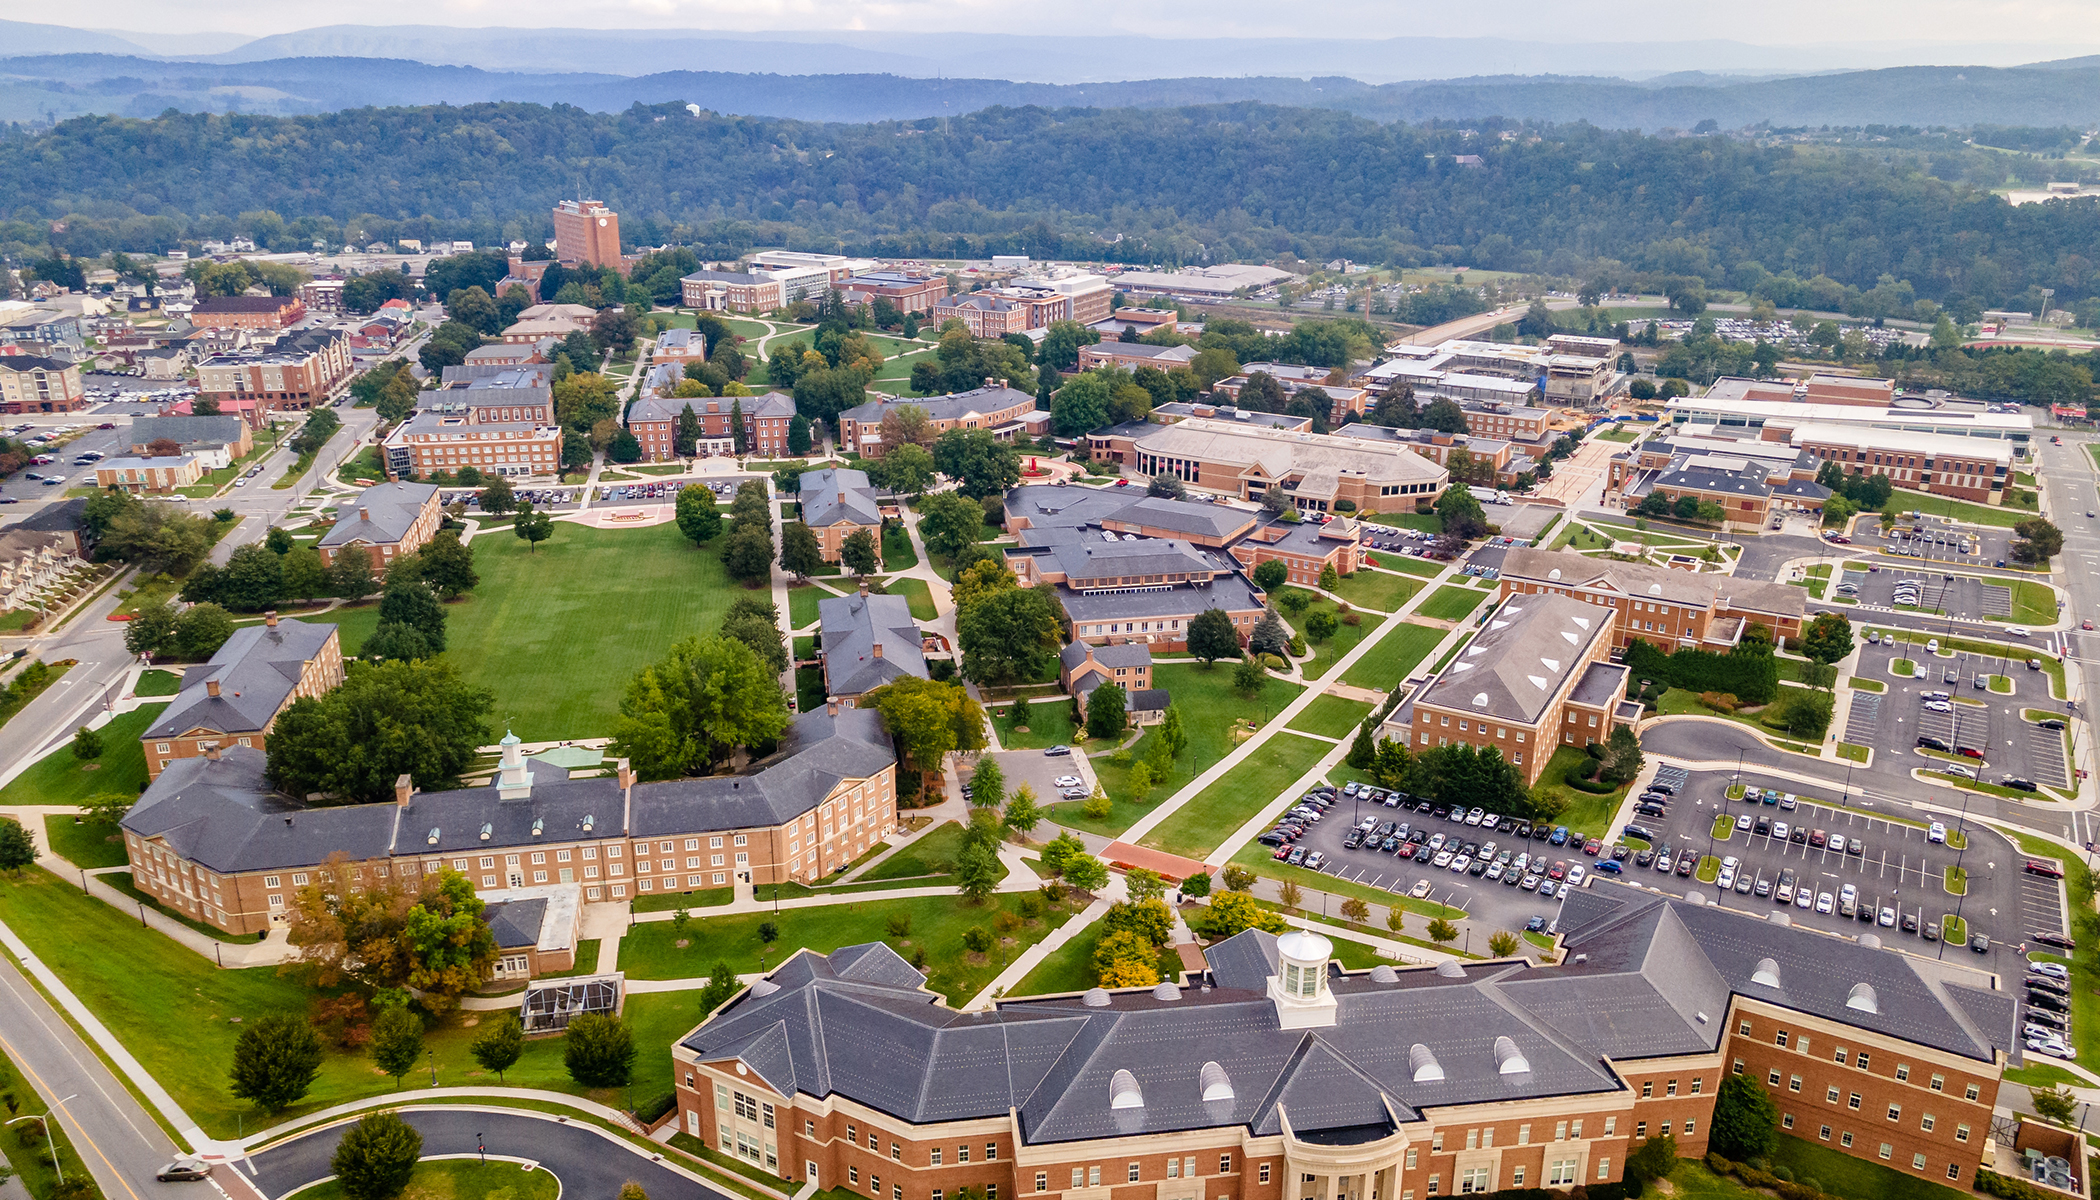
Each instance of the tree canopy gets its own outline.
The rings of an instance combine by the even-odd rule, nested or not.
[[[615,749],[628,757],[640,778],[655,780],[705,772],[740,746],[768,744],[780,737],[790,720],[777,676],[744,641],[720,635],[689,638],[674,645],[664,659],[643,669],[629,684],[614,726]]]

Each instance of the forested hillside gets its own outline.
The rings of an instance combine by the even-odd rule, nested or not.
[[[677,103],[600,115],[565,106],[494,105],[356,110],[304,117],[166,115],[156,119],[84,118],[0,144],[0,248],[28,252],[52,241],[75,252],[160,249],[180,239],[250,229],[278,248],[389,236],[470,237],[478,243],[545,234],[550,204],[580,188],[620,209],[630,242],[684,241],[711,255],[772,243],[898,256],[996,251],[1145,263],[1341,255],[1371,263],[1447,262],[1578,275],[1604,262],[1723,281],[1745,264],[1870,288],[1884,275],[1908,281],[1918,296],[1999,302],[2032,286],[2055,287],[2058,305],[2094,293],[2100,207],[2088,201],[2019,207],[1920,169],[1920,156],[1758,146],[1717,138],[1660,139],[1578,126],[1520,129],[1505,142],[1489,122],[1477,131],[1376,123],[1344,113],[1243,104],[1159,110],[993,109],[950,120],[850,125],[690,114]]]

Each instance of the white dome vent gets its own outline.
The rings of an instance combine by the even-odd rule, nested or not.
[[[1498,1064],[1498,1073],[1504,1075],[1531,1073],[1531,1065],[1509,1036],[1498,1036],[1495,1040],[1493,1047]]]
[[[1235,1100],[1235,1093],[1231,1080],[1222,1067],[1215,1061],[1206,1061],[1199,1071],[1199,1082],[1201,1090],[1201,1099],[1205,1102]]]
[[[1863,947],[1869,949],[1881,949],[1883,944],[1877,934],[1866,933],[1858,936],[1858,943]]]
[[[1163,981],[1152,990],[1152,996],[1156,999],[1164,1001],[1178,1001],[1181,997],[1181,991],[1178,985],[1171,981]]]
[[[1466,978],[1464,968],[1455,960],[1447,959],[1437,964],[1434,970],[1436,975],[1446,978]]]
[[[1399,979],[1398,972],[1389,964],[1380,964],[1371,971],[1369,977],[1374,982],[1384,984],[1398,983]]]
[[[1084,993],[1080,1002],[1087,1007],[1107,1007],[1111,1002],[1111,997],[1105,989],[1096,986]]]
[[[766,979],[762,979],[753,983],[749,990],[751,995],[755,997],[764,997],[775,993],[781,990],[780,985]]]
[[[1134,1076],[1128,1069],[1118,1069],[1113,1075],[1110,1083],[1111,1105],[1112,1110],[1137,1109],[1145,1107],[1142,1093]]]
[[[1751,982],[1775,989],[1782,987],[1779,966],[1774,958],[1766,957],[1758,961],[1751,977]]]
[[[1847,1009],[1872,1014],[1879,1014],[1878,1000],[1874,988],[1869,984],[1862,982],[1854,985],[1850,990],[1846,1004]]]
[[[1445,1079],[1445,1072],[1431,1050],[1423,1044],[1415,1043],[1409,1049],[1409,1059],[1413,1082],[1424,1082],[1441,1081]]]

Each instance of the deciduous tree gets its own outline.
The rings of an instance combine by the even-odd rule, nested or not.
[[[391,1111],[369,1113],[345,1130],[331,1158],[330,1168],[345,1196],[352,1200],[390,1200],[404,1190],[422,1153],[422,1135]]]
[[[1208,666],[1221,659],[1240,657],[1241,651],[1237,630],[1229,614],[1218,608],[1207,608],[1190,621],[1187,633],[1188,652]]]
[[[813,531],[803,522],[798,521],[786,524],[783,529],[780,562],[782,569],[795,576],[797,580],[803,580],[823,567],[822,547]]]
[[[966,546],[975,543],[983,524],[983,511],[980,505],[955,492],[942,492],[927,496],[920,505],[919,534],[930,553],[952,558]]]
[[[572,1080],[586,1088],[608,1088],[625,1086],[630,1080],[637,1051],[629,1028],[621,1018],[612,1014],[586,1013],[572,1019],[565,1032],[564,1064]]]
[[[718,502],[713,490],[703,484],[690,484],[681,489],[676,502],[675,519],[682,534],[697,545],[710,541],[721,532],[722,523]]]
[[[986,684],[1033,675],[1059,644],[1059,624],[1048,597],[1037,589],[1010,589],[990,593],[957,614],[957,638],[963,653],[963,671],[973,680]]]
[[[778,679],[746,644],[730,637],[688,638],[676,644],[664,659],[643,669],[629,684],[614,726],[616,751],[629,757],[638,776],[652,780],[704,772],[740,746],[770,743],[786,729],[789,719]]]
[[[521,1024],[513,1014],[503,1013],[491,1018],[489,1025],[471,1042],[470,1051],[477,1064],[485,1070],[497,1073],[501,1086],[504,1072],[516,1064],[522,1054],[524,1042]]]
[[[877,546],[873,533],[867,529],[859,529],[846,537],[841,544],[840,555],[841,565],[856,576],[865,577],[875,574],[881,569]]]
[[[253,1101],[267,1113],[278,1113],[305,1095],[317,1075],[325,1053],[319,1038],[307,1021],[286,1014],[271,1014],[245,1024],[237,1041],[231,1070],[231,1092],[237,1097]]]
[[[270,778],[275,785],[296,796],[317,792],[351,802],[371,802],[391,797],[396,777],[407,772],[419,786],[455,778],[473,759],[477,747],[489,740],[486,718],[493,700],[492,692],[466,684],[448,663],[436,661],[352,665],[342,686],[321,697],[299,697],[279,718],[267,743]]]
[[[423,1021],[403,1004],[390,1004],[383,1008],[373,1023],[369,1051],[375,1065],[385,1074],[395,1078],[397,1090],[403,1077],[417,1066],[423,1055]]]

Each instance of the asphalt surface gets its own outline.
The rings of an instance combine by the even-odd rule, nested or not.
[[[735,1200],[669,1167],[638,1154],[627,1144],[593,1125],[564,1121],[547,1114],[443,1106],[400,1110],[400,1116],[423,1136],[423,1157],[472,1155],[478,1152],[541,1164],[556,1175],[568,1200],[609,1200],[628,1179],[638,1182],[653,1200]],[[259,1152],[238,1167],[266,1197],[274,1198],[333,1175],[329,1162],[342,1135],[343,1125],[323,1128]]]

